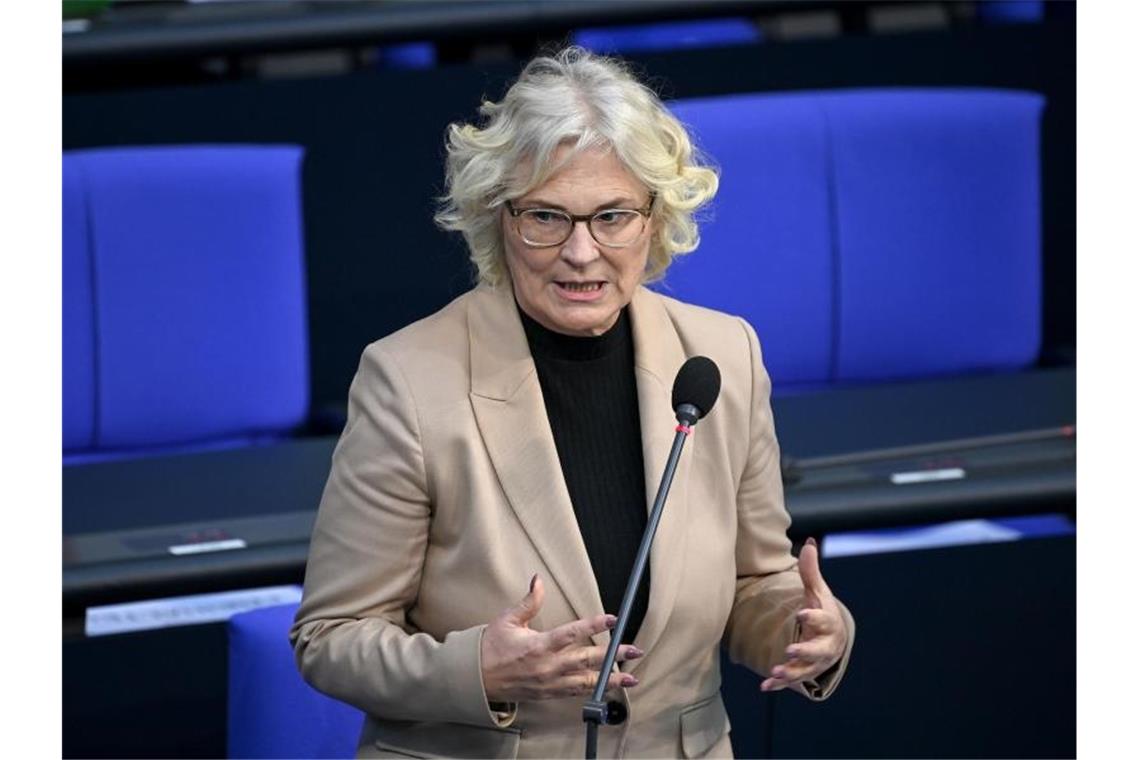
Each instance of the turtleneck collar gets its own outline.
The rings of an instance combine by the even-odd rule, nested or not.
[[[603,334],[596,336],[572,336],[556,332],[545,327],[529,316],[516,303],[532,356],[567,361],[588,361],[606,356],[628,345],[631,341],[631,329],[627,306],[622,309],[615,324]]]

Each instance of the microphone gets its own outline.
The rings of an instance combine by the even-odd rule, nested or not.
[[[600,667],[594,691],[583,707],[583,720],[586,724],[586,759],[596,759],[598,726],[609,722],[609,708],[602,698],[629,618],[637,591],[643,578],[652,544],[685,440],[691,434],[693,426],[711,411],[719,395],[721,379],[718,367],[712,360],[701,355],[687,359],[676,376],[672,391],[672,404],[679,423],[675,429],[676,434],[638,552],[627,585],[605,657]]]
[[[696,356],[688,359],[682,366],[675,379],[672,391],[672,404],[679,422],[690,427],[710,412],[719,395],[721,379],[718,367],[712,360],[702,356]]]

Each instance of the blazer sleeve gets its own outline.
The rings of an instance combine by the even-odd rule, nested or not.
[[[510,724],[514,712],[493,712],[487,702],[481,674],[480,651],[484,626],[451,632],[442,641],[413,629],[405,615],[418,595],[432,512],[414,395],[394,359],[377,343],[367,348],[350,388],[347,424],[336,448],[311,539],[303,598],[290,634],[300,672],[314,688],[377,716],[394,720],[443,721],[493,727]]]
[[[763,365],[759,342],[753,329],[745,320],[741,321],[750,351],[752,398],[749,426],[749,452],[737,494],[738,529],[735,549],[737,573],[735,598],[726,633],[730,659],[764,676],[785,659],[785,647],[799,640],[800,631],[795,616],[804,600],[803,586],[787,532],[791,519],[785,507],[780,468],[780,457],[770,402],[771,381]],[[847,667],[855,635],[854,619],[841,601],[839,605],[847,630],[847,647],[839,662],[815,680],[790,687],[813,700],[823,700],[834,692]]]

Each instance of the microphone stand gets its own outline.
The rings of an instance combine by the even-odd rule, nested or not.
[[[632,608],[635,597],[644,575],[654,537],[658,526],[684,443],[700,415],[700,411],[692,404],[681,404],[677,409],[678,424],[675,437],[648,521],[622,601],[617,621],[613,629],[605,657],[600,667],[598,679],[590,699],[585,702],[582,715],[586,726],[586,760],[595,760],[597,753],[597,734],[599,725],[608,723],[608,707],[603,697]]]

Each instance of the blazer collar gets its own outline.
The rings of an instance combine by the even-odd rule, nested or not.
[[[510,284],[495,288],[480,286],[473,292],[468,321],[471,356],[471,399],[477,422],[507,499],[549,571],[549,577],[580,619],[604,612],[597,585],[566,488],[535,368],[516,307]],[[639,287],[629,305],[635,346],[635,366],[646,478],[647,510],[651,508],[672,442],[676,423],[671,408],[671,381],[687,356],[661,296]],[[689,456],[682,456],[650,556],[650,605],[634,642],[647,653],[661,635],[673,606],[680,579],[684,547]],[[608,642],[608,633],[594,638],[597,643]],[[641,660],[626,665],[625,670],[634,669]],[[534,572],[528,568],[520,568],[521,573]]]
[[[472,303],[469,313],[469,335],[473,349],[471,355],[472,392],[479,396],[504,402],[512,397],[535,370],[512,291],[508,283],[496,288],[480,285],[472,293]],[[663,297],[640,286],[631,300],[630,311],[635,343],[635,366],[671,393],[672,380],[687,356],[664,304]]]

